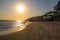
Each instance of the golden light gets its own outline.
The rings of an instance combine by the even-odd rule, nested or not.
[[[17,8],[19,12],[23,12],[24,10],[24,6],[20,5],[21,6],[17,6],[19,7]]]
[[[18,26],[20,31],[24,29],[25,29],[24,22],[19,20],[17,20],[17,25],[15,26]]]

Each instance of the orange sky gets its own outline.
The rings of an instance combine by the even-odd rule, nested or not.
[[[0,19],[3,20],[24,20],[31,17],[35,16],[39,16],[42,15],[51,10],[53,10],[53,8],[57,3],[59,1],[55,0],[46,0],[48,1],[44,0],[0,0]],[[19,4],[20,6],[22,4],[24,7],[24,11],[22,13],[18,12],[17,8]]]

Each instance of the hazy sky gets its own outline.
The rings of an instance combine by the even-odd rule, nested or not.
[[[15,20],[23,20],[32,16],[35,16],[42,15],[51,10],[53,10],[53,7],[57,4],[58,0],[0,0],[0,19],[4,19],[8,20],[6,19]],[[21,4],[24,6],[25,10],[23,13],[18,12],[17,7],[18,5],[22,5]]]

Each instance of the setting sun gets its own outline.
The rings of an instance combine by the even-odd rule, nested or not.
[[[24,6],[20,5],[21,6],[17,6],[19,7],[17,8],[19,12],[23,12],[24,10]]]

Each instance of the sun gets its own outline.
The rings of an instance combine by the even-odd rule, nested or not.
[[[17,8],[19,12],[23,12],[24,10],[24,6],[21,5],[17,7]]]

